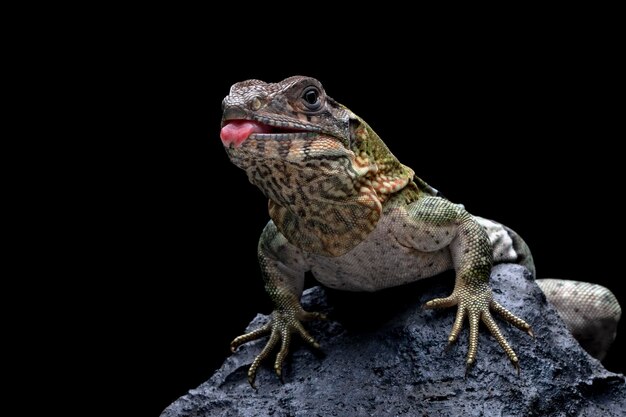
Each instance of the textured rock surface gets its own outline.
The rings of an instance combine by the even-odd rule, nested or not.
[[[247,383],[246,372],[255,355],[259,353],[266,339],[243,346],[205,383],[174,402],[162,413],[162,417],[247,416],[399,416],[626,416],[626,384],[623,375],[610,373],[579,347],[524,268],[514,265],[500,265],[494,268],[491,280],[496,300],[533,325],[536,340],[499,320],[499,325],[520,358],[521,372],[519,377],[499,346],[481,324],[477,363],[466,378],[464,362],[467,349],[467,323],[456,345],[446,351],[447,336],[453,321],[455,308],[438,311],[424,310],[419,307],[430,298],[448,295],[453,285],[453,274],[442,275],[436,279],[371,294],[340,293],[316,287],[306,292],[302,300],[306,309],[330,313],[330,321],[307,324],[309,329],[322,345],[324,354],[316,353],[303,344],[295,343],[284,367],[284,384],[272,373],[272,360],[259,370],[256,392]],[[249,328],[258,328],[268,317],[258,315]]]

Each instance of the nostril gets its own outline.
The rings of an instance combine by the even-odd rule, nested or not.
[[[226,96],[222,101],[221,105],[222,113],[225,109],[226,105]]]

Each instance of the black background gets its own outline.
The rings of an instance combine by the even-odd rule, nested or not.
[[[158,415],[169,403],[209,378],[229,353],[228,344],[258,312],[268,313],[272,309],[263,290],[255,253],[258,237],[268,218],[265,198],[227,158],[219,139],[221,103],[231,84],[251,77],[274,82],[295,74],[315,76],[323,83],[328,94],[368,121],[402,162],[454,202],[463,203],[470,212],[505,223],[522,235],[532,249],[539,277],[555,277],[603,283],[626,305],[626,294],[617,286],[622,268],[623,207],[615,198],[622,192],[623,156],[616,142],[623,139],[622,114],[618,113],[618,61],[611,48],[577,38],[564,43],[559,37],[534,43],[523,39],[476,49],[473,45],[417,46],[396,53],[387,48],[360,48],[342,44],[338,55],[323,54],[324,44],[316,44],[288,57],[275,50],[257,51],[253,44],[219,48],[218,54],[211,46],[185,46],[184,39],[150,53],[149,64],[121,73],[132,98],[124,98],[114,117],[133,121],[128,142],[115,146],[99,189],[107,216],[102,219],[103,231],[116,239],[99,260],[108,277],[102,284],[115,288],[116,302],[128,309],[121,338],[111,348],[124,353],[132,364],[126,380],[142,392],[137,400],[148,415]],[[622,332],[605,365],[612,371],[626,372],[621,354],[626,344],[623,320]],[[447,336],[442,332],[442,349]]]

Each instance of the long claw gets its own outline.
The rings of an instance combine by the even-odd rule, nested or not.
[[[276,368],[276,373],[278,377],[281,384],[285,384],[284,378],[282,374],[282,368],[278,368],[277,370]]]
[[[467,378],[468,377],[472,367],[473,367],[474,362],[473,361],[471,362],[468,360],[466,363],[466,367],[465,371],[464,378]]]

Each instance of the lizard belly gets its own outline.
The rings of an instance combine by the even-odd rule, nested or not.
[[[376,291],[381,289],[405,284],[430,277],[452,268],[452,261],[450,253],[447,247],[431,252],[423,252],[399,243],[392,232],[393,218],[383,217],[365,240],[344,255],[337,257],[328,257],[310,254],[311,271],[316,279],[323,285],[337,289],[351,291]]]

